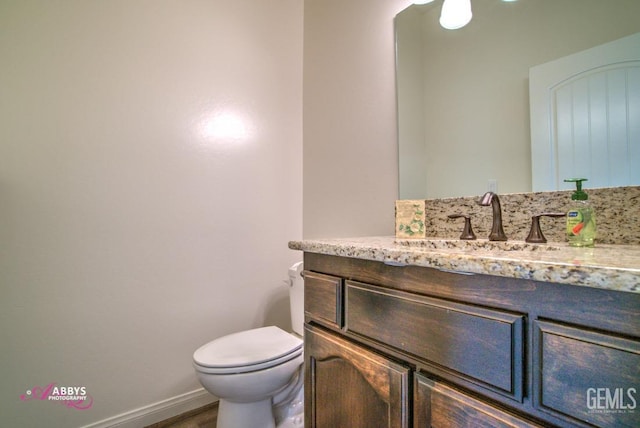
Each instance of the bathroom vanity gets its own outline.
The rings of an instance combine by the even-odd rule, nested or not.
[[[531,427],[535,426],[608,427],[640,427],[640,246],[602,246],[588,249],[554,245],[529,246],[514,242],[497,244],[489,242],[461,243],[444,240],[401,242],[392,237],[298,241],[289,243],[290,248],[304,252],[305,307],[305,427]]]

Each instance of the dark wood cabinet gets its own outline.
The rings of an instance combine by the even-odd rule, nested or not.
[[[305,293],[304,308],[306,316],[312,317],[315,322],[331,327],[338,328],[342,327],[343,323],[343,316],[342,312],[343,304],[343,286],[341,278],[309,272],[305,275]]]
[[[412,355],[423,362],[431,372],[444,376],[451,375],[466,378],[520,402],[522,396],[524,356],[523,341],[524,315],[481,308],[395,290],[381,288],[351,281],[346,281],[346,331],[350,332]]]
[[[465,427],[474,428],[523,428],[540,427],[542,426],[525,420],[479,400],[445,385],[429,379],[421,375],[415,375],[415,407],[414,414],[414,427],[452,428],[461,428]]]
[[[536,427],[639,427],[640,422],[640,294],[483,275],[464,275],[416,266],[388,266],[383,263],[351,258],[305,253],[305,351],[306,355],[305,414],[307,427]]]
[[[535,391],[534,400],[536,407],[553,414],[576,418],[596,426],[616,428],[625,427],[640,427],[640,410],[638,401],[640,390],[640,349],[637,341],[547,321],[534,321],[534,348],[538,353],[535,359],[534,372]]]
[[[311,326],[305,326],[305,374],[306,378],[305,401],[310,404],[305,410],[305,426],[317,428],[347,427],[352,428],[409,428],[409,368],[328,332],[317,329]]]

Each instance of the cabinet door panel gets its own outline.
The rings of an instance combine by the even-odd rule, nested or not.
[[[535,321],[535,332],[536,364],[534,368],[534,398],[536,406],[561,418],[585,422],[601,427],[640,427],[640,417],[640,342],[546,321]]]
[[[306,325],[305,330],[305,426],[316,428],[334,428],[338,427],[361,428],[408,428],[408,389],[409,369],[388,359],[325,331]]]
[[[415,378],[414,386],[415,390],[414,403],[414,427],[451,428],[527,428],[539,426],[473,398],[467,395],[418,374]]]
[[[337,277],[309,272],[305,272],[304,276],[305,290],[304,308],[306,316],[324,325],[341,328],[343,323],[342,311],[343,294],[342,279]]]
[[[445,375],[455,375],[480,384],[513,399],[522,401],[523,381],[524,349],[523,338],[524,316],[510,313],[460,304],[392,290],[386,290],[365,284],[346,281],[346,324],[347,330],[393,347],[418,358],[430,365],[430,370]]]

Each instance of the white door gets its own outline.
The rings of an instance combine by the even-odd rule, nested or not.
[[[566,178],[578,177],[588,178],[587,187],[609,187],[629,185],[640,185],[640,33],[633,35],[535,67],[530,69],[530,102],[532,158],[532,191],[541,191],[567,189],[573,187],[562,182]]]

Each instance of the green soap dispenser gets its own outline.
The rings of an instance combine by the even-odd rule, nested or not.
[[[584,178],[564,179],[565,182],[576,182],[576,190],[571,197],[573,205],[567,213],[567,236],[570,246],[581,247],[593,247],[596,236],[596,224],[595,213],[592,207],[588,201],[588,196],[582,189],[582,182],[588,180]]]

